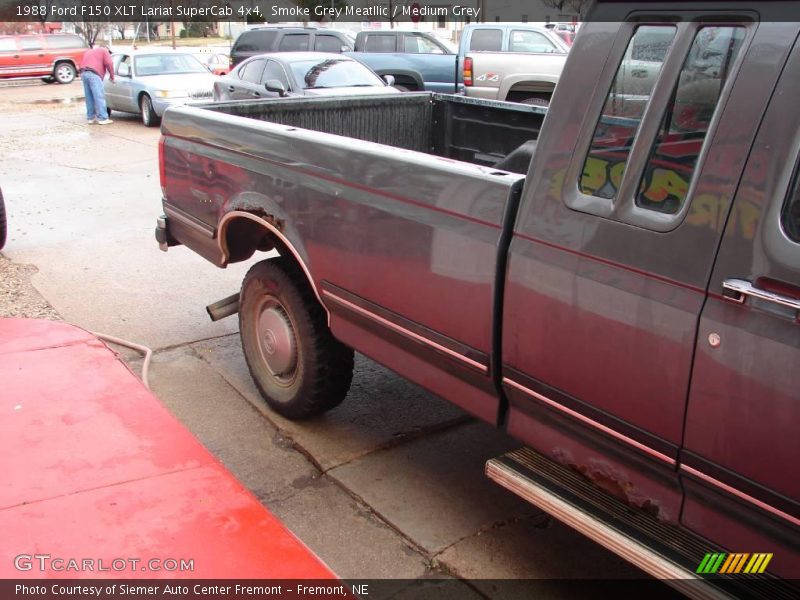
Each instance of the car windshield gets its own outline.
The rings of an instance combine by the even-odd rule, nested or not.
[[[194,56],[186,54],[150,54],[135,57],[134,60],[135,69],[137,76],[145,76],[171,74],[198,73],[208,73],[207,68],[197,60]]]
[[[316,60],[305,60],[289,63],[296,78],[302,85],[304,89],[311,89],[345,87],[376,86],[383,86],[384,82],[367,68],[358,62],[345,59],[327,59],[322,61]]]

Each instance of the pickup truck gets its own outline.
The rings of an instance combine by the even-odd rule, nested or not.
[[[523,447],[486,463],[488,476],[658,578],[696,598],[753,593],[772,598],[797,597],[800,574],[800,224],[800,23],[780,21],[784,2],[762,2],[745,10],[712,1],[645,5],[599,2],[576,40],[548,109],[423,92],[384,97],[297,99],[175,107],[164,116],[159,156],[164,213],[155,232],[162,249],[182,243],[220,268],[272,249],[281,256],[255,263],[238,293],[209,307],[213,319],[238,312],[244,356],[268,406],[291,418],[307,418],[333,408],[346,397],[357,350],[518,439]],[[624,73],[645,54],[654,76],[630,94]],[[620,5],[627,9],[622,19],[606,14]]]
[[[431,35],[412,31],[368,31],[359,33],[351,57],[363,63],[382,76],[393,76],[396,86],[403,91],[425,90],[442,93],[463,93],[471,97],[518,102],[546,107],[558,81],[570,48],[557,34],[546,28],[523,24],[469,24],[463,30],[458,52],[454,53]]]
[[[561,75],[570,47],[560,36],[550,29],[519,23],[483,23],[466,25],[462,34],[459,50],[459,73],[467,96],[547,106]]]
[[[431,34],[415,31],[389,30],[361,31],[356,37],[354,51],[348,55],[363,63],[381,76],[392,76],[395,81],[395,87],[403,91],[412,91],[425,90],[443,93],[457,93],[460,89],[457,74],[457,56]]]

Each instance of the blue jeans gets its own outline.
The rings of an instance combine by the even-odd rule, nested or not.
[[[93,72],[84,70],[81,74],[81,79],[83,83],[85,97],[87,120],[91,121],[95,119],[102,120],[108,119],[108,115],[103,86],[103,79]]]

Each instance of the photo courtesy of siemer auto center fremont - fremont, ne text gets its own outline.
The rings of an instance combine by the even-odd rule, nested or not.
[[[595,599],[791,600],[800,593],[800,0],[20,0],[0,2],[0,599],[103,598],[466,600]]]

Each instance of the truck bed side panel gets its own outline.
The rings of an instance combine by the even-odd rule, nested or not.
[[[491,422],[496,418],[496,403],[488,372],[495,257],[503,213],[511,188],[522,177],[411,151],[188,107],[173,110],[164,125],[166,164],[185,165],[189,177],[168,176],[165,210],[201,216],[207,226],[214,226],[224,214],[234,210],[247,211],[274,222],[300,253],[330,314],[334,335]],[[387,347],[387,335],[399,335],[405,342],[406,356]],[[426,351],[434,355],[425,362],[419,359]],[[196,243],[187,236],[181,242]]]

